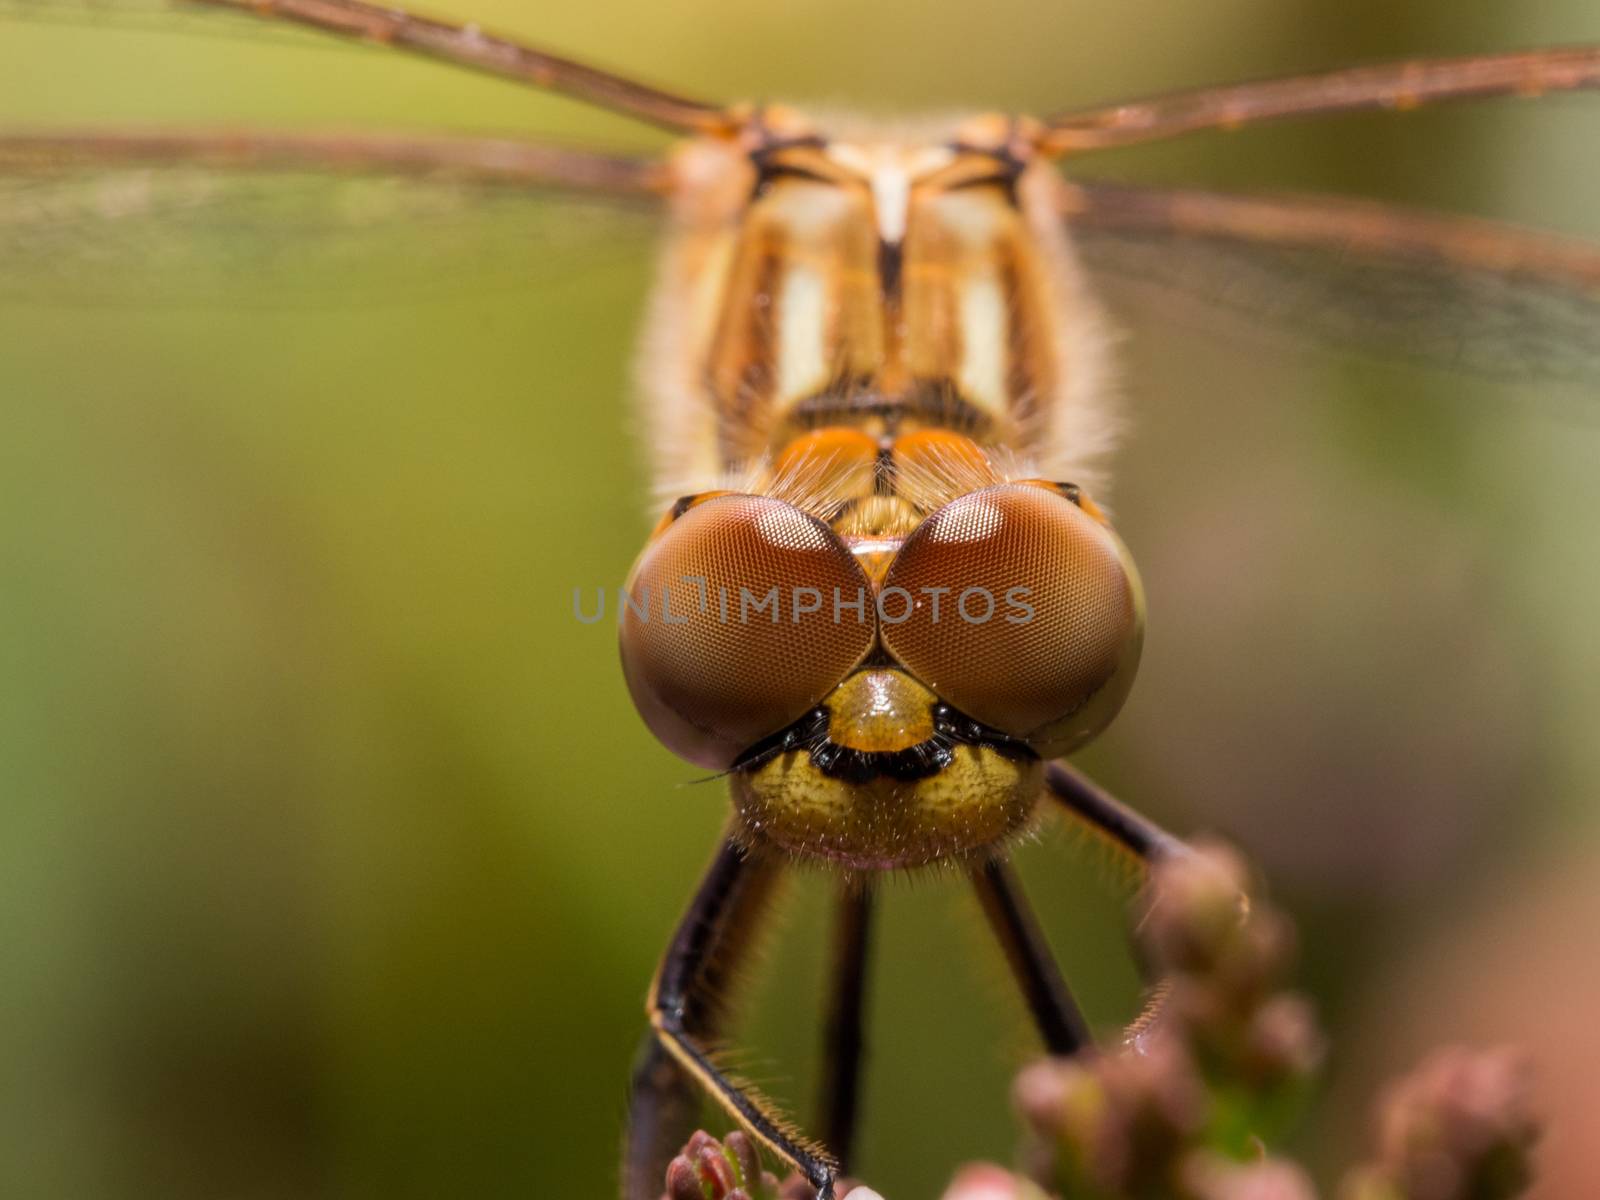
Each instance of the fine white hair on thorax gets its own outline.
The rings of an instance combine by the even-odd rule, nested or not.
[[[707,373],[707,357],[729,309],[727,286],[734,267],[738,232],[748,206],[755,175],[747,154],[732,142],[699,139],[680,145],[671,162],[678,185],[672,198],[671,228],[662,251],[637,365],[647,447],[653,461],[656,498],[662,502],[724,484],[733,456]],[[1090,287],[1062,218],[1061,180],[1051,164],[1033,163],[1018,177],[1016,193],[1033,269],[1029,275],[1046,317],[1021,332],[1023,337],[1048,339],[1049,376],[1015,401],[1021,444],[1009,446],[1043,477],[1076,483],[1100,499],[1108,485],[1108,460],[1118,437],[1111,325]],[[904,237],[911,177],[906,165],[944,153],[959,118],[877,123],[834,116],[817,122],[845,159],[856,159],[871,190],[878,235]],[[758,379],[788,360],[778,353],[771,365],[750,364]],[[782,316],[767,332],[782,349]],[[985,362],[976,347],[965,365],[974,371]],[[1004,374],[991,370],[984,377],[986,394]],[[790,341],[809,327],[796,325]],[[781,376],[770,376],[784,395]]]
[[[1055,356],[1060,367],[1053,395],[1037,398],[1045,408],[1042,437],[1028,449],[1039,476],[1078,484],[1098,500],[1108,494],[1110,459],[1124,428],[1119,414],[1120,389],[1115,377],[1113,347],[1118,334],[1092,289],[1062,218],[1061,194],[1064,185],[1053,166],[1039,163],[1025,172],[1018,186],[1018,202],[1031,229],[1049,287]]]

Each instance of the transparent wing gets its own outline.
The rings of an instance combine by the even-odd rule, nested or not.
[[[1103,107],[1053,115],[1044,120],[1038,145],[1047,154],[1060,155],[1152,142],[1210,129],[1235,129],[1266,121],[1368,110],[1404,111],[1423,104],[1501,97],[1530,97],[1600,87],[1600,46],[1577,45],[1449,58],[1423,58],[1174,92],[1127,100]]]
[[[1400,210],[1365,202],[1323,197],[1258,197],[1089,183],[1073,186],[1068,219],[1086,266],[1114,299],[1199,324],[1224,323],[1230,335],[1332,346],[1500,378],[1600,384],[1600,247],[1482,221]]]
[[[657,219],[648,163],[496,139],[303,135],[162,133],[0,137],[0,305],[196,305],[218,301],[264,307],[402,302],[464,290],[542,288],[570,273],[645,254]]]
[[[330,39],[310,29],[256,20],[241,11],[203,7],[178,0],[0,0],[0,23],[155,32],[206,39],[214,38],[283,45],[297,50],[312,49],[330,50],[336,54],[382,52],[379,48],[360,43]]]
[[[63,24],[92,24],[229,36],[244,35],[241,24],[255,23],[273,37],[305,31],[329,46],[341,42],[371,50],[399,51],[464,71],[489,75],[558,94],[679,132],[707,132],[729,128],[730,116],[718,105],[666,91],[634,79],[582,63],[517,39],[488,32],[476,24],[458,25],[393,7],[369,4],[362,0],[0,0],[0,20]]]

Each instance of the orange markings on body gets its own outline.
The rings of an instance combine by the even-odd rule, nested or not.
[[[945,429],[929,428],[902,435],[894,440],[892,453],[897,466],[912,464],[930,469],[947,470],[952,466],[969,468],[975,471],[988,471],[991,466],[988,456],[970,437]]]
[[[796,438],[788,443],[774,460],[774,470],[780,476],[802,471],[840,472],[874,466],[878,452],[877,441],[862,430],[846,426],[827,426]]]

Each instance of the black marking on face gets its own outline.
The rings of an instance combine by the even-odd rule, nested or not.
[[[952,764],[956,745],[969,745],[991,750],[1011,759],[1032,759],[1038,756],[1023,743],[972,719],[940,701],[933,708],[934,737],[897,751],[863,751],[838,744],[829,737],[830,714],[825,707],[817,707],[785,729],[750,748],[733,767],[737,771],[754,772],[779,755],[805,752],[822,775],[863,785],[881,777],[907,782],[933,777]]]

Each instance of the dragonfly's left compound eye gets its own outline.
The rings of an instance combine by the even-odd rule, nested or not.
[[[852,554],[823,522],[782,501],[762,496],[726,493],[693,505],[646,547],[629,578],[621,621],[621,654],[625,676],[636,706],[653,732],[671,751],[700,766],[728,768],[746,748],[803,716],[867,656],[875,635],[870,584]]]
[[[979,721],[1024,741],[1045,756],[1064,754],[1091,738],[1118,712],[1132,682],[1142,643],[1142,592],[1130,558],[1114,534],[1055,487],[1008,483],[960,496],[929,516],[906,541],[887,574],[880,612],[882,641],[895,658],[943,699]]]

